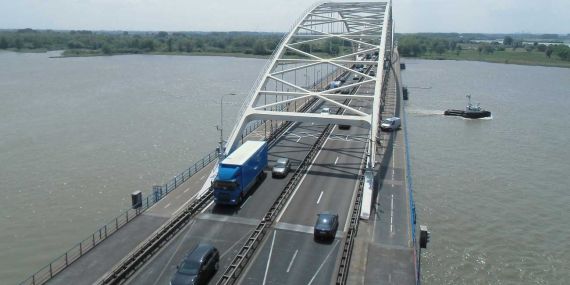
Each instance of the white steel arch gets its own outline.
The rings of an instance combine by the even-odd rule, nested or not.
[[[223,154],[227,155],[237,147],[247,124],[255,120],[271,120],[366,126],[370,128],[370,141],[368,151],[368,168],[373,167],[376,150],[375,140],[378,130],[380,115],[381,95],[384,72],[387,33],[392,33],[388,28],[388,21],[391,17],[391,1],[389,2],[335,2],[321,3],[314,6],[305,13],[277,47],[262,76],[244,103],[237,122],[227,141]],[[296,107],[312,97],[331,105],[345,110],[342,114],[323,115],[315,113],[306,113],[298,112]],[[372,111],[367,113],[344,104],[345,99],[369,100]],[[365,84],[374,84],[374,94],[343,94],[346,89],[352,90]],[[328,83],[343,76],[349,78],[359,77],[360,81],[340,85]],[[361,65],[366,69],[373,68],[377,70],[377,75],[370,75],[365,71],[356,69]]]

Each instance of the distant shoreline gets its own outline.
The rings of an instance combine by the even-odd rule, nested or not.
[[[225,57],[248,58],[266,59],[270,56],[257,55],[241,53],[232,53],[210,52],[200,52],[180,53],[156,52],[151,53],[125,53],[107,54],[109,55],[103,54],[70,54],[66,55],[62,54],[58,56],[52,56],[49,58],[63,58],[86,57],[103,57],[108,56],[131,55],[147,55],[151,56],[156,55],[179,56],[221,56]]]
[[[570,68],[570,62],[567,63],[559,60],[541,61],[532,61],[528,59],[519,59],[510,57],[507,55],[501,55],[500,52],[496,52],[493,56],[473,54],[469,54],[469,52],[464,51],[458,55],[454,53],[445,53],[441,55],[424,55],[417,57],[402,57],[408,59],[441,60],[470,61],[509,64],[532,66]],[[181,53],[175,52],[171,53],[165,52],[139,53],[122,53],[106,55],[104,54],[78,54],[64,55],[63,52],[59,55],[55,56],[50,56],[50,58],[59,59],[67,58],[90,57],[118,56],[121,55],[146,55],[151,56],[156,55],[179,56],[209,56],[226,57],[245,58],[266,59],[270,56],[239,53],[207,52],[201,52]],[[45,53],[52,52],[54,51],[40,50],[22,50],[18,51],[14,50],[5,50],[9,52],[24,53]]]
[[[424,55],[417,57],[404,57],[402,58],[410,59],[441,60],[470,61],[487,62],[492,63],[511,64],[531,66],[555,67],[566,68],[570,68],[570,62],[560,60],[544,58],[543,59],[530,56],[518,58],[512,56],[512,53],[508,52],[495,52],[494,54],[486,55],[480,55],[475,52],[470,53],[463,50],[462,54],[457,55],[457,54],[449,52],[441,55]]]

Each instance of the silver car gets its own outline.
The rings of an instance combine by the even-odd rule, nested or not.
[[[382,131],[394,131],[400,128],[401,122],[400,118],[398,117],[393,117],[382,120],[380,127]]]
[[[274,166],[272,170],[272,177],[286,177],[289,172],[291,168],[290,160],[287,158],[279,158]]]

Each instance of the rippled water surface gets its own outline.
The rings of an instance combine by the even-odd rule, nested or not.
[[[233,91],[239,95],[225,97],[224,104],[226,136],[230,131],[241,102],[264,64],[266,60],[215,57],[155,56],[134,55],[124,56],[57,59],[48,57],[56,54],[27,54],[0,52],[0,284],[16,284],[120,213],[130,204],[130,192],[138,190],[148,193],[152,186],[163,183],[215,148],[219,134],[215,127],[219,122],[220,95]]]
[[[407,69],[403,73],[403,84],[409,86],[410,100],[406,103],[415,193],[419,223],[429,225],[431,234],[429,248],[423,251],[422,268],[424,284],[568,284],[570,277],[570,146],[570,69],[509,65],[472,62],[405,60]],[[472,94],[474,100],[493,113],[491,120],[471,120],[455,117],[445,117],[440,114],[447,108],[462,109],[466,103],[465,93]]]

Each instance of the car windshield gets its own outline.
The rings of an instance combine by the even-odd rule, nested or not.
[[[185,260],[180,266],[178,270],[179,273],[186,275],[197,275],[199,271],[200,265],[200,263],[196,261]]]
[[[285,167],[287,162],[285,159],[278,159],[275,166],[278,167]]]
[[[392,123],[392,121],[385,119],[387,120],[383,120],[382,122],[383,124],[387,124],[391,125]]]

